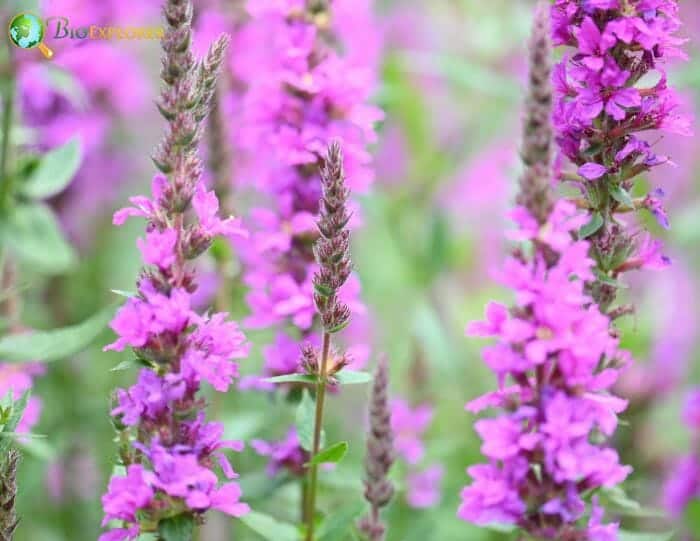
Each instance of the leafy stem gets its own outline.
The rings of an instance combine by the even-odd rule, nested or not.
[[[320,452],[326,389],[327,388],[328,362],[330,350],[330,332],[324,332],[319,377],[316,386],[316,403],[312,451],[310,459],[311,464],[309,469],[308,480],[309,478],[308,487],[306,515],[306,541],[314,541],[314,536],[317,485],[318,483],[318,464],[313,462],[314,457]]]

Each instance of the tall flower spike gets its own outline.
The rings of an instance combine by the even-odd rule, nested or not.
[[[574,182],[584,195],[577,205],[589,211],[590,221],[579,232],[582,238],[590,238],[598,272],[591,292],[604,312],[612,316],[630,311],[613,308],[619,286],[615,281],[625,272],[642,268],[655,269],[666,267],[670,261],[661,253],[661,243],[625,225],[621,215],[645,210],[651,213],[662,227],[668,227],[668,221],[660,200],[663,191],[653,191],[644,197],[632,198],[632,193],[640,174],[670,162],[669,157],[657,155],[650,143],[640,137],[639,133],[657,130],[691,136],[690,120],[677,111],[680,100],[668,83],[665,64],[669,58],[686,57],[680,47],[685,41],[675,36],[680,27],[678,0],[607,2],[582,2],[578,0],[557,0],[552,7],[553,33],[555,44],[569,47],[572,51],[557,65],[555,74],[556,100],[554,120],[561,153],[575,166],[576,172],[565,172],[563,178]]]
[[[527,209],[540,224],[544,223],[552,208],[553,198],[551,185],[552,129],[551,121],[552,111],[552,89],[551,82],[552,60],[552,48],[550,34],[549,9],[546,2],[540,1],[537,6],[529,49],[530,53],[529,64],[529,80],[525,114],[521,155],[525,166],[525,170],[520,180],[520,191],[517,198],[517,203]]]
[[[20,456],[19,452],[11,448],[5,457],[0,457],[0,541],[12,541],[14,532],[18,524],[18,520],[15,509],[15,501],[17,493],[16,477]]]
[[[562,541],[616,540],[618,524],[601,524],[603,512],[595,499],[587,506],[586,495],[601,488],[614,486],[625,479],[632,469],[619,463],[618,454],[606,443],[617,427],[617,414],[626,408],[626,402],[609,393],[629,355],[618,349],[618,342],[610,329],[610,319],[603,315],[586,292],[586,283],[593,279],[593,262],[588,256],[589,242],[576,240],[574,234],[586,220],[570,202],[559,201],[548,211],[536,204],[531,208],[520,206],[511,214],[519,226],[512,239],[530,242],[532,250],[516,250],[499,275],[500,282],[515,291],[516,305],[510,308],[492,301],[486,308],[486,320],[468,325],[468,335],[495,338],[497,343],[484,348],[482,357],[498,378],[498,390],[471,401],[466,408],[474,414],[493,407],[498,415],[475,422],[475,428],[483,442],[480,450],[490,461],[469,467],[472,483],[463,489],[459,517],[476,524],[504,523],[514,525],[535,538]],[[540,6],[535,26],[535,36],[547,25]],[[590,519],[586,525],[581,522],[588,506]],[[525,160],[534,147],[526,145]],[[542,152],[538,159],[547,160]],[[546,160],[535,163],[546,166]]]
[[[380,358],[376,371],[370,399],[369,412],[370,427],[367,442],[367,452],[365,460],[365,499],[370,503],[370,513],[359,522],[358,527],[367,537],[369,541],[384,541],[386,530],[386,526],[381,522],[380,511],[383,507],[387,506],[394,494],[394,487],[388,477],[389,470],[395,461],[394,438],[391,426],[391,412],[388,399],[389,376],[387,358]]]
[[[237,181],[242,187],[249,178],[249,186],[265,196],[261,205],[251,210],[251,242],[241,244],[242,279],[250,289],[246,297],[251,313],[243,322],[249,327],[272,329],[276,334],[273,344],[264,349],[263,377],[245,378],[244,387],[269,391],[279,387],[262,379],[299,372],[297,357],[300,342],[319,344],[319,315],[315,309],[313,278],[317,268],[312,247],[318,233],[314,218],[319,214],[320,174],[328,144],[336,138],[342,143],[348,187],[355,193],[366,193],[374,178],[368,145],[376,141],[375,123],[383,117],[381,111],[369,103],[377,83],[379,47],[371,0],[341,0],[310,2],[295,0],[291,2],[247,2],[248,15],[236,35],[240,48],[274,34],[268,46],[259,50],[262,59],[252,62],[243,55],[233,55],[233,75],[245,88],[239,108],[241,114],[232,131],[236,144],[237,168],[241,173]],[[363,335],[361,288],[357,276],[351,276],[339,296],[353,312],[353,323],[347,334]],[[367,361],[369,347],[356,347],[352,367],[359,369]],[[286,393],[292,387],[288,384],[279,384]]]
[[[238,365],[232,360],[247,357],[248,345],[242,332],[226,313],[201,315],[192,310],[192,296],[197,286],[192,261],[204,252],[216,235],[245,236],[237,220],[218,218],[218,201],[215,193],[207,191],[201,179],[202,166],[198,154],[198,146],[228,39],[225,35],[216,40],[201,63],[197,63],[190,49],[192,5],[190,0],[169,0],[163,10],[168,27],[162,41],[164,53],[162,75],[164,86],[158,106],[169,126],[153,161],[168,177],[158,173],[153,180],[153,197],[131,197],[132,207],[120,210],[113,217],[117,226],[133,215],[148,218],[146,236],[137,242],[146,266],[138,282],[138,292],[118,312],[110,325],[119,338],[105,349],[121,350],[130,345],[143,367],[134,386],[117,391],[112,416],[121,443],[119,454],[126,475],[114,475],[102,500],[105,513],[103,525],[118,521],[118,526],[101,536],[100,541],[129,541],[145,533],[156,533],[163,538],[173,527],[192,533],[210,508],[236,517],[248,512],[248,506],[240,502],[241,490],[237,483],[229,481],[237,476],[223,450],[242,451],[242,442],[222,440],[223,424],[205,421],[206,400],[199,393],[203,381],[225,393],[238,375]],[[227,481],[220,483],[214,464],[218,464]]]
[[[316,406],[312,449],[308,480],[308,495],[304,512],[306,527],[306,541],[314,541],[318,465],[312,462],[320,450],[326,392],[328,385],[334,383],[334,375],[347,365],[347,357],[331,350],[331,336],[346,327],[350,320],[350,309],[338,299],[338,291],[348,278],[352,269],[349,251],[349,231],[347,227],[350,217],[347,207],[349,191],[345,183],[342,152],[338,142],[332,142],[329,146],[321,172],[322,194],[320,202],[320,216],[317,224],[320,234],[314,245],[314,253],[320,270],[314,275],[314,300],[323,325],[321,352],[316,352],[306,345],[302,350],[303,364],[309,374],[316,377]]]
[[[350,276],[352,265],[349,255],[349,231],[347,227],[350,217],[347,207],[349,192],[345,185],[342,151],[338,142],[334,140],[329,147],[324,166],[320,173],[323,193],[321,200],[320,218],[317,225],[321,236],[314,245],[314,254],[320,269],[314,276],[314,300],[325,331],[331,334],[338,332],[347,326],[350,320],[350,309],[338,299],[338,291]]]

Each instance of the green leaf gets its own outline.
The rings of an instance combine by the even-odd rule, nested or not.
[[[332,334],[338,333],[339,332],[343,330],[348,326],[350,322],[350,318],[348,318],[336,325],[325,329],[327,333]]]
[[[307,451],[311,451],[313,447],[313,440],[315,420],[315,401],[305,389],[296,412],[296,427],[301,446]]]
[[[51,197],[63,191],[74,177],[82,161],[82,153],[80,143],[77,138],[73,138],[69,142],[46,153],[41,159],[38,166],[34,170],[31,175],[25,182],[21,188],[22,193],[28,197],[36,199],[43,199]]]
[[[117,289],[111,289],[111,292],[119,296],[126,298],[132,298],[136,296],[136,293]]]
[[[700,500],[696,499],[690,502],[686,507],[684,515],[684,522],[690,533],[692,533],[694,538],[700,538]]]
[[[494,522],[495,523],[490,523],[484,526],[485,528],[496,532],[503,533],[510,533],[516,530],[517,528],[515,525],[502,523],[498,523]]]
[[[585,239],[589,237],[598,231],[604,224],[604,220],[600,212],[596,211],[591,216],[591,220],[579,230],[579,239]]]
[[[1,433],[14,433],[28,403],[30,395],[30,391],[25,391],[19,399],[12,402],[9,406],[3,410]],[[12,438],[0,438],[0,461],[6,456],[12,442]]]
[[[74,264],[76,257],[74,250],[65,239],[58,223],[51,210],[43,204],[36,203],[19,205],[12,209],[4,223],[0,223],[0,243],[5,245],[22,261],[34,267],[37,271],[47,274],[61,274]]]
[[[110,372],[114,372],[123,371],[127,370],[139,363],[138,359],[128,359],[121,362],[114,367],[110,369]]]
[[[254,511],[251,511],[240,518],[241,522],[268,541],[299,541],[299,536],[297,529],[292,525],[278,520],[268,515]]]
[[[674,532],[654,533],[644,533],[632,532],[620,530],[619,533],[619,541],[669,541],[673,538]]]
[[[339,372],[334,376],[338,382],[342,385],[362,384],[367,383],[372,381],[373,377],[370,373],[350,370],[345,369]]]
[[[346,456],[349,447],[347,442],[343,441],[332,445],[329,447],[321,451],[311,459],[307,465],[317,465],[325,463],[338,463]]]
[[[616,201],[629,208],[634,208],[634,203],[630,194],[621,186],[617,185],[609,186],[609,193]]]
[[[593,268],[593,272],[597,280],[602,283],[619,289],[625,289],[629,287],[627,285],[611,277],[607,274],[597,268]]]
[[[318,382],[316,376],[305,374],[296,374],[288,374],[264,379],[265,382],[276,383],[290,383],[294,382],[299,383],[305,383],[314,384]]]
[[[192,541],[192,538],[194,530],[194,518],[190,515],[181,514],[160,521],[158,527],[159,537],[164,541]]]
[[[73,326],[46,331],[39,331],[5,336],[0,341],[0,357],[6,362],[23,362],[38,361],[47,362],[69,357],[83,350],[104,330],[114,311],[114,307],[108,307],[82,322]]]
[[[337,541],[343,539],[343,536],[347,534],[356,520],[364,510],[366,504],[358,502],[354,505],[348,506],[331,515],[326,517],[321,524],[318,530],[317,537],[317,541]]]

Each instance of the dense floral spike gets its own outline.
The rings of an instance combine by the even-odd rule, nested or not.
[[[369,416],[370,424],[367,442],[367,453],[365,459],[365,499],[370,503],[371,509],[369,514],[362,519],[358,525],[360,531],[364,533],[370,541],[382,541],[385,537],[386,528],[379,515],[381,509],[389,503],[394,493],[394,487],[388,477],[389,471],[395,459],[394,438],[391,426],[391,412],[388,400],[389,374],[388,363],[384,357],[379,362],[375,375],[369,406]]]
[[[511,309],[494,301],[486,307],[486,321],[471,323],[466,330],[472,336],[495,337],[497,342],[483,350],[483,359],[498,377],[499,389],[467,404],[467,409],[473,413],[495,407],[500,413],[497,417],[479,420],[474,427],[483,441],[481,451],[491,462],[470,467],[468,471],[474,481],[463,490],[459,517],[476,524],[503,523],[516,525],[536,538],[566,541],[609,541],[617,539],[617,524],[601,524],[603,511],[593,499],[587,526],[580,523],[586,512],[585,494],[592,490],[614,486],[626,478],[631,468],[620,465],[617,453],[605,443],[616,429],[618,413],[626,408],[626,402],[609,393],[627,359],[610,328],[610,320],[599,309],[587,292],[586,283],[594,278],[594,263],[588,256],[590,246],[587,241],[575,240],[574,234],[586,220],[570,202],[558,201],[543,223],[525,207],[517,207],[512,215],[519,228],[511,237],[531,244],[531,250],[518,250],[508,259],[499,275],[500,282],[515,292],[516,303]],[[535,27],[537,34],[545,20],[540,10]],[[544,171],[549,165],[547,158],[543,157]]]
[[[308,492],[305,502],[304,516],[306,524],[305,541],[314,541],[318,464],[312,462],[320,450],[324,413],[324,402],[328,387],[336,382],[335,375],[348,364],[348,356],[333,349],[331,337],[346,327],[350,320],[350,310],[339,298],[339,291],[350,275],[352,268],[349,250],[349,233],[348,224],[350,217],[347,203],[350,192],[346,185],[342,152],[338,142],[334,141],[329,145],[321,172],[322,193],[319,204],[320,214],[317,225],[320,235],[313,247],[318,269],[314,276],[314,301],[323,326],[322,343],[320,350],[309,344],[302,348],[303,367],[309,375],[315,376],[316,403],[312,446],[307,488]]]
[[[18,524],[18,520],[15,509],[15,501],[17,494],[17,488],[16,481],[18,464],[20,459],[20,455],[18,451],[14,449],[10,449],[6,456],[0,457],[0,541],[12,541],[15,530]]]
[[[286,345],[283,356],[292,359],[298,351],[297,340],[321,343],[314,327],[319,317],[315,312],[313,278],[316,268],[312,247],[317,234],[315,219],[319,212],[320,174],[327,145],[335,138],[343,144],[349,186],[354,192],[365,193],[373,178],[367,146],[377,140],[374,125],[381,116],[379,109],[367,104],[376,85],[377,67],[370,36],[374,34],[370,0],[339,0],[332,2],[260,2],[252,0],[247,3],[249,18],[237,34],[239,48],[276,36],[267,48],[255,47],[257,57],[233,59],[235,75],[248,86],[241,105],[242,115],[235,136],[240,152],[250,158],[240,176],[255,179],[254,189],[269,196],[270,208],[253,208],[251,241],[244,246],[241,255],[245,268],[244,280],[250,289],[247,299],[252,314],[244,322],[252,328],[272,328],[279,331],[276,350]],[[361,314],[364,308],[359,301],[359,282],[353,275],[341,292],[342,298],[355,315]],[[264,377],[299,371],[298,363],[291,362],[284,367],[275,356],[265,355]],[[354,355],[353,361],[358,368],[367,358]],[[249,382],[264,389],[270,385]]]
[[[615,486],[626,478],[631,469],[619,464],[617,453],[603,443],[616,429],[618,413],[626,408],[626,402],[608,393],[627,357],[611,334],[607,317],[602,314],[585,291],[585,281],[593,279],[593,261],[586,256],[590,245],[585,241],[574,241],[571,234],[581,226],[582,221],[575,208],[562,200],[555,205],[550,219],[542,226],[523,209],[518,210],[519,235],[541,248],[529,259],[518,252],[507,261],[499,276],[502,283],[515,291],[517,303],[511,310],[493,301],[486,309],[486,321],[470,324],[468,333],[474,336],[497,337],[497,343],[484,349],[483,359],[499,378],[499,390],[468,403],[467,409],[474,413],[490,408],[499,408],[502,413],[497,418],[480,420],[474,426],[483,440],[482,451],[492,462],[468,468],[474,482],[463,491],[460,517],[477,524],[496,522],[515,524],[537,537],[570,541],[597,539],[595,532],[602,530],[615,539],[616,524],[603,526],[593,519],[584,531],[576,525],[586,510],[582,495],[592,489]]]
[[[668,221],[661,205],[662,191],[655,190],[644,197],[634,198],[630,195],[640,174],[670,161],[668,157],[656,155],[651,144],[640,137],[640,133],[653,130],[684,135],[691,135],[690,120],[678,112],[679,99],[668,83],[664,64],[667,59],[684,58],[681,46],[684,41],[675,36],[680,26],[677,0],[617,0],[602,2],[584,2],[580,0],[557,0],[552,7],[554,43],[574,48],[557,66],[554,78],[557,96],[554,119],[561,153],[577,167],[577,174],[564,173],[563,177],[574,181],[585,196],[578,204],[587,209],[592,219],[580,234],[591,239],[592,251],[599,272],[592,293],[604,312],[608,312],[616,296],[615,279],[624,272],[644,268],[662,268],[669,262],[661,253],[660,243],[626,227],[621,220],[622,214],[646,209],[652,213],[663,227],[668,227]]]
[[[237,220],[218,218],[218,198],[203,185],[197,148],[228,39],[224,35],[215,42],[202,62],[197,63],[190,49],[192,6],[190,0],[169,0],[163,10],[168,26],[163,42],[164,55],[161,76],[165,83],[158,106],[168,123],[168,130],[153,160],[165,174],[154,176],[152,199],[140,196],[131,199],[133,206],[117,212],[113,221],[120,226],[130,215],[148,218],[147,235],[137,242],[146,266],[138,282],[138,292],[118,312],[111,324],[119,338],[105,349],[132,348],[143,367],[134,386],[117,392],[112,416],[120,435],[120,458],[126,469],[125,475],[114,475],[103,499],[106,525],[114,520],[122,525],[102,535],[101,541],[131,540],[146,532],[157,532],[165,520],[178,515],[199,524],[208,509],[217,509],[234,517],[246,513],[249,507],[239,501],[241,492],[237,483],[229,481],[237,476],[223,450],[241,451],[242,442],[222,440],[223,424],[205,421],[205,399],[198,393],[204,380],[216,390],[225,393],[238,375],[238,365],[232,360],[246,357],[249,347],[243,334],[225,313],[200,315],[192,309],[192,295],[197,287],[191,262],[206,250],[216,235],[233,237],[245,235]],[[217,462],[227,481],[220,485],[214,466]]]
[[[338,298],[338,292],[348,279],[352,271],[352,265],[349,255],[349,236],[348,223],[351,217],[347,207],[349,191],[346,187],[342,152],[338,142],[334,141],[330,144],[321,175],[322,194],[320,216],[317,226],[321,235],[314,245],[314,255],[319,268],[313,278],[315,306],[320,316],[324,331],[331,334],[338,332],[347,326],[350,320],[350,308]]]
[[[552,130],[551,120],[553,92],[551,84],[552,52],[548,6],[540,1],[537,8],[530,45],[529,82],[525,114],[521,155],[525,166],[525,170],[520,180],[520,190],[517,202],[534,216],[540,224],[544,223],[551,210],[553,200],[551,184]]]

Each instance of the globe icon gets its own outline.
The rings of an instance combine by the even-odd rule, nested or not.
[[[24,13],[16,16],[11,20],[9,28],[10,36],[14,44],[23,49],[29,49],[37,46],[43,40],[44,30],[43,24],[35,15]]]
[[[44,26],[42,20],[34,14],[28,13],[21,13],[12,18],[9,25],[9,36],[13,44],[23,49],[30,49],[38,46],[42,53],[49,59],[54,53],[43,44],[44,32]]]

